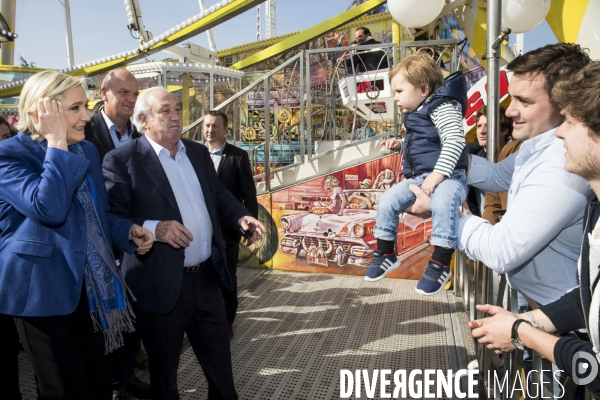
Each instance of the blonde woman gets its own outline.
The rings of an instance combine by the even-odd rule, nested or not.
[[[22,90],[19,106],[19,134],[0,143],[0,313],[14,316],[22,344],[33,366],[42,398],[79,399],[107,399],[111,397],[111,373],[105,354],[122,345],[122,331],[132,331],[132,314],[122,277],[114,261],[112,250],[113,245],[128,253],[145,254],[153,244],[152,234],[141,226],[107,213],[107,198],[97,151],[93,145],[84,141],[84,126],[89,119],[84,79],[45,70],[29,78]]]

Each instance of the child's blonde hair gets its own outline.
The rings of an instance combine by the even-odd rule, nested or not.
[[[440,69],[430,55],[425,53],[422,53],[406,57],[389,72],[389,81],[391,82],[394,76],[403,71],[407,80],[410,84],[427,93],[431,93],[432,92],[442,85],[444,78]]]

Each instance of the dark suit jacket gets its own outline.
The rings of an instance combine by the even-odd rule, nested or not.
[[[368,71],[389,68],[387,54],[384,50],[366,49],[361,50],[360,46],[358,46],[356,51],[358,52],[352,57],[356,71]],[[381,42],[371,38],[361,44],[366,45],[380,44]],[[361,66],[358,68],[355,66],[357,65]]]
[[[255,185],[250,165],[248,154],[246,151],[228,143],[227,142],[224,149],[222,158],[217,171],[218,178],[223,186],[232,193],[232,195],[242,203],[246,209],[253,217],[258,218],[258,205]],[[224,226],[223,233],[234,240],[239,240],[241,236],[239,229],[235,229],[228,226]]]
[[[93,144],[97,149],[99,153],[101,164],[107,152],[115,149],[114,143],[110,134],[110,132],[100,111],[95,115],[91,119],[85,126],[85,139]],[[141,136],[133,124],[133,130],[132,139],[135,139]]]
[[[133,254],[135,247],[128,239],[131,222],[107,213],[108,205],[101,169],[96,148],[85,141],[80,142],[85,158],[68,151],[51,148],[44,151],[39,143],[21,132],[17,136],[0,142],[0,255],[0,313],[8,315],[38,317],[65,315],[72,313],[78,305],[82,290],[87,241],[85,210],[74,197],[82,181],[87,177],[95,195],[98,217],[107,241]]]
[[[103,165],[106,188],[108,192],[111,211],[120,216],[125,217],[141,225],[147,220],[174,220],[183,223],[179,209],[168,179],[156,154],[146,137],[142,137],[116,149],[106,155]],[[134,255],[123,255],[121,266],[127,284],[137,299],[135,305],[140,311],[159,313],[169,313],[174,307],[181,291],[185,249],[175,249],[164,243],[155,242],[151,251],[144,256]],[[187,139],[182,139],[188,157],[195,171],[201,186],[213,229],[211,262],[224,287],[231,291],[231,278],[226,267],[226,261],[221,230],[221,222],[233,227],[237,227],[237,220],[248,213],[232,195],[220,184],[207,148],[203,145]]]

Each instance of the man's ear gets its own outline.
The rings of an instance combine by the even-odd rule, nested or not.
[[[107,102],[107,95],[106,97],[107,88],[101,88],[101,97],[104,103],[106,104]]]
[[[147,120],[148,120],[145,114],[144,113],[140,113],[138,118],[143,128],[146,128]]]

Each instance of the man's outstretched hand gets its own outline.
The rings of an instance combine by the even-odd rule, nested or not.
[[[266,234],[266,228],[261,222],[254,218],[250,216],[244,216],[239,219],[238,222],[239,225],[244,231],[253,233],[251,237],[247,237],[248,245],[254,243],[262,241],[264,232]]]
[[[405,212],[409,213],[416,216],[423,218],[428,218],[432,215],[429,209],[431,201],[430,197],[426,194],[416,185],[413,184],[408,187],[416,196],[416,200],[414,204],[406,209]]]

